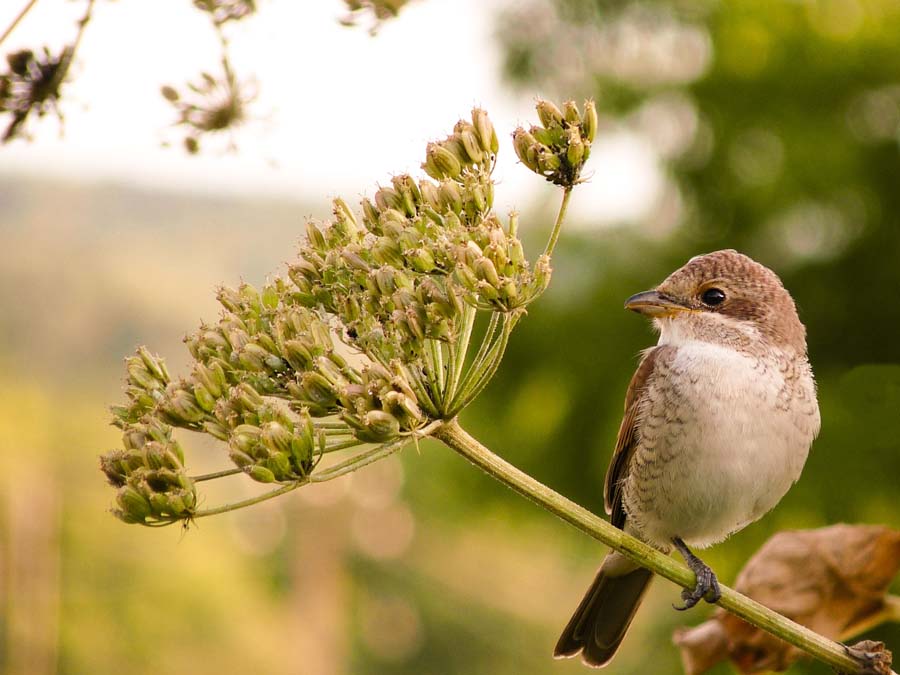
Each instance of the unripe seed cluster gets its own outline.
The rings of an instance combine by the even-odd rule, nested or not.
[[[598,117],[594,101],[589,99],[584,102],[582,111],[573,101],[567,101],[561,110],[552,102],[539,99],[535,107],[542,126],[520,127],[513,132],[513,143],[515,151],[521,162],[534,172],[543,176],[552,183],[570,188],[577,183],[582,169],[590,154],[591,146],[597,133]]]

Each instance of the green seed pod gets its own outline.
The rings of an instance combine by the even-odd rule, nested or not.
[[[378,232],[379,212],[369,199],[363,199],[361,203],[363,211],[363,215],[364,223],[373,231]]]
[[[534,286],[537,293],[542,293],[549,285],[552,273],[552,269],[550,263],[550,258],[546,255],[541,255],[536,262],[534,270]]]
[[[598,127],[598,116],[596,106],[593,99],[588,99],[584,101],[584,118],[582,130],[584,139],[590,144],[594,141]]]
[[[357,434],[358,438],[367,442],[381,443],[391,440],[399,435],[400,425],[396,417],[385,411],[377,410],[373,410],[366,413],[362,421],[364,429]]]
[[[519,127],[513,133],[513,143],[514,149],[521,162],[534,172],[538,170],[537,164],[529,153],[529,149],[537,144],[535,137],[523,128]]]
[[[211,413],[215,408],[217,400],[210,392],[209,390],[199,383],[193,385],[193,391],[195,399],[200,408],[206,412]]]
[[[563,113],[566,123],[571,126],[580,126],[582,123],[581,115],[575,102],[570,100],[563,103]]]
[[[485,155],[480,145],[479,141],[473,128],[470,130],[465,130],[458,133],[457,136],[471,163],[480,164],[485,160]]]
[[[255,460],[249,455],[233,447],[229,447],[229,456],[231,460],[238,468],[245,469],[255,464]]]
[[[561,166],[561,161],[559,157],[547,148],[540,148],[537,158],[537,163],[541,172],[545,174],[551,174],[557,172]]]
[[[252,466],[246,471],[252,479],[262,483],[271,483],[276,481],[275,474],[268,468],[256,464]]]
[[[497,154],[499,147],[499,142],[494,128],[487,114],[483,109],[475,108],[472,112],[472,117],[473,125],[476,131],[480,146],[486,153]]]
[[[168,372],[165,366],[164,360],[150,353],[145,346],[138,347],[137,353],[140,357],[145,367],[156,379],[165,384],[167,384],[170,380]]]
[[[391,188],[385,187],[381,187],[375,194],[375,202],[381,212],[388,209],[402,210],[402,200],[399,194]]]
[[[252,372],[263,372],[266,368],[266,359],[269,353],[257,344],[249,343],[243,346],[238,355],[238,363],[245,369]]]
[[[495,266],[487,257],[482,257],[475,261],[474,268],[475,272],[479,279],[482,279],[495,288],[500,288],[500,279]]]
[[[203,423],[204,430],[211,435],[219,440],[226,441],[229,439],[229,432],[223,425],[216,421],[212,420],[208,420]]]
[[[271,471],[277,481],[281,481],[290,480],[294,478],[292,469],[288,455],[284,453],[277,453],[265,460],[265,467]]]
[[[435,267],[435,261],[433,256],[427,248],[417,248],[407,251],[406,258],[411,267],[418,272],[423,273],[430,273]]]
[[[312,356],[310,352],[302,342],[298,340],[287,340],[284,344],[284,348],[283,353],[286,359],[293,369],[297,371],[303,371],[309,369],[312,364]]]
[[[497,288],[486,281],[477,281],[476,287],[476,291],[482,299],[489,302],[493,302],[499,298],[499,292]]]
[[[445,147],[437,143],[428,143],[426,150],[426,163],[422,166],[430,176],[438,180],[445,178],[456,179],[461,173],[462,169],[462,165],[459,158],[451,151]]]
[[[126,360],[126,366],[129,383],[143,390],[150,390],[158,388],[162,386],[145,367],[141,360],[133,357]]]
[[[279,422],[272,421],[264,424],[261,429],[260,438],[261,442],[270,450],[274,453],[289,453],[293,435],[291,431]]]
[[[171,395],[165,407],[165,411],[176,420],[184,424],[192,424],[198,422],[204,418],[205,414],[203,410],[198,404],[193,394],[184,389],[176,389]]]
[[[536,111],[541,122],[545,128],[562,127],[564,122],[564,118],[562,113],[556,105],[547,100],[539,99],[536,104]]]
[[[345,224],[346,225],[352,225],[352,228],[347,228],[351,231],[355,232],[358,226],[358,222],[354,213],[343,199],[339,197],[334,199],[332,203],[333,207],[333,214],[336,220]]]
[[[474,272],[467,266],[458,264],[453,273],[454,279],[464,288],[470,291],[476,291],[478,280]]]
[[[572,167],[579,168],[584,160],[584,156],[585,146],[582,140],[579,127],[573,126],[568,129],[567,160]]]
[[[332,408],[337,400],[336,395],[330,382],[322,375],[316,372],[305,372],[301,378],[301,386],[304,394],[304,398],[320,408]]]
[[[306,233],[309,244],[316,250],[320,252],[324,252],[329,248],[325,237],[321,229],[311,220],[306,220]]]
[[[445,180],[440,184],[439,191],[442,205],[445,210],[449,210],[457,214],[461,212],[463,207],[462,194],[459,186],[456,182],[449,180]]]
[[[231,396],[242,410],[257,410],[263,404],[264,400],[260,395],[252,386],[247,383],[241,383],[232,388]]]
[[[435,210],[442,208],[437,184],[424,179],[419,182],[419,189],[424,203],[428,205]]]
[[[116,498],[119,505],[125,514],[135,522],[144,522],[146,518],[151,515],[151,506],[149,501],[140,491],[129,485],[120,489]]]

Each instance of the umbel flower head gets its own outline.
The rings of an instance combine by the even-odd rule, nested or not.
[[[590,153],[598,125],[598,117],[594,100],[584,100],[583,111],[579,110],[574,101],[565,102],[562,111],[552,101],[538,100],[536,108],[542,126],[533,125],[527,130],[522,127],[517,128],[513,134],[514,149],[522,163],[554,184],[570,187],[578,182],[581,170]]]
[[[501,219],[492,209],[495,188],[491,176],[499,144],[493,126],[484,110],[474,109],[470,119],[459,121],[449,137],[427,145],[423,166],[428,178],[397,175],[363,201],[357,214],[341,198],[333,201],[333,217],[324,222],[308,221],[297,260],[259,289],[246,283],[217,292],[223,311],[217,324],[203,324],[185,340],[194,362],[188,375],[173,380],[161,359],[142,347],[127,361],[126,404],[113,408],[114,422],[123,431],[123,447],[103,456],[100,466],[118,493],[116,515],[127,523],[164,524],[224,510],[198,511],[197,482],[240,472],[259,482],[283,484],[272,495],[306,483],[328,480],[364,465],[428,434],[440,421],[453,418],[487,385],[499,365],[511,331],[527,306],[547,288],[552,270],[547,253],[530,265],[517,234],[517,214]],[[233,469],[190,478],[173,427],[206,433],[226,443]],[[478,315],[485,315],[482,342],[476,351],[468,349]],[[577,177],[584,160],[565,169]]]

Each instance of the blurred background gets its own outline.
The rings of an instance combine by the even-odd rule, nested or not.
[[[237,72],[258,80],[257,115],[230,140],[192,157],[182,151],[160,85],[181,83],[216,59],[215,37],[187,3],[98,2],[63,104],[64,136],[50,117],[31,127],[33,140],[0,146],[0,670],[12,673],[416,673],[577,673],[580,663],[552,661],[551,649],[605,552],[602,547],[498,485],[437,444],[426,444],[329,484],[315,485],[251,509],[201,521],[188,530],[127,527],[108,514],[114,497],[97,468],[97,455],[119,444],[106,407],[121,400],[122,360],[140,343],[166,356],[174,373],[188,363],[181,337],[214,315],[217,283],[261,282],[293,256],[305,216],[324,216],[336,193],[354,201],[397,172],[417,170],[427,139],[444,135],[475,103],[489,110],[502,136],[497,208],[517,207],[533,254],[549,231],[559,195],[515,162],[507,131],[531,120],[534,97],[596,98],[602,115],[601,136],[590,163],[591,182],[579,188],[556,256],[553,286],[516,330],[500,374],[462,420],[487,446],[575,501],[602,514],[602,484],[638,351],[656,341],[646,321],[622,311],[623,298],[652,286],[694,254],[733,246],[777,270],[791,291],[808,328],[810,356],[818,378],[823,427],[801,479],[775,511],[704,556],[726,583],[770,534],[844,521],[900,525],[900,261],[900,3],[890,0],[616,2],[596,0],[418,0],[375,35],[340,25],[344,3],[265,1],[231,36]],[[679,673],[671,631],[709,616],[708,607],[676,614],[677,588],[657,581],[609,673]],[[84,3],[42,0],[3,46],[4,50],[66,39]],[[187,440],[199,472],[227,466],[222,450]],[[885,626],[868,635],[900,649],[900,627]],[[7,24],[24,3],[4,2],[0,26]],[[824,665],[800,664],[791,673],[829,673]],[[251,489],[236,478],[226,497]]]

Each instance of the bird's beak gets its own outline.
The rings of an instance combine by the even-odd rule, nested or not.
[[[678,312],[690,311],[689,308],[666,296],[654,290],[639,293],[632,296],[625,302],[625,308],[648,316],[658,318],[670,316]]]

